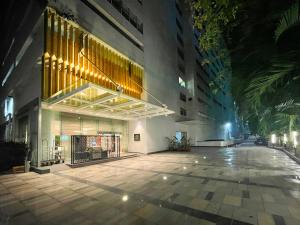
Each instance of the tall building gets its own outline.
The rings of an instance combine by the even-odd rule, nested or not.
[[[2,58],[1,77],[1,138],[7,141],[23,141],[30,144],[33,151],[33,165],[43,165],[51,159],[62,159],[68,163],[78,163],[93,159],[119,156],[123,152],[134,152],[149,153],[168,149],[167,137],[188,137],[194,146],[207,139],[229,138],[230,134],[225,124],[234,120],[233,104],[229,92],[230,73],[226,75],[225,84],[217,94],[212,94],[209,83],[224,66],[223,62],[216,57],[217,52],[206,52],[199,50],[198,39],[199,32],[193,29],[191,14],[184,1],[136,0],[54,0],[46,2],[31,0],[22,10],[18,30],[10,33],[6,39],[7,44]],[[202,63],[204,58],[217,59],[208,65]],[[20,4],[17,0],[11,5]]]

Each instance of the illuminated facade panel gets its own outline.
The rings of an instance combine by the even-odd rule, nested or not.
[[[117,85],[123,88],[123,93],[132,97],[140,99],[142,94],[143,76],[144,71],[142,67],[129,59],[94,36],[85,31],[76,24],[58,15],[54,10],[49,8],[45,13],[45,48],[43,58],[43,99],[45,100],[58,94],[64,93],[67,89],[72,88],[76,89],[80,87],[86,82],[93,83],[112,90],[116,90]]]

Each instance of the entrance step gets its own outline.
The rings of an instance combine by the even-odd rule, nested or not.
[[[30,170],[39,174],[45,174],[50,173],[50,168],[48,167],[31,167]]]

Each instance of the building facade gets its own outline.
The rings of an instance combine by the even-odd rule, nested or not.
[[[205,53],[199,49],[198,40],[199,33],[193,29],[191,14],[188,7],[183,1],[137,0],[83,0],[79,1],[69,0],[60,0],[44,2],[31,0],[25,11],[23,19],[24,35],[11,37],[11,47],[7,48],[6,54],[3,58],[1,72],[1,138],[6,141],[23,141],[30,144],[33,151],[32,162],[36,165],[44,165],[51,159],[71,163],[83,162],[87,160],[118,156],[124,152],[132,152],[149,153],[168,149],[167,137],[189,137],[193,146],[206,139],[230,138],[230,130],[224,124],[234,120],[233,102],[230,96],[229,73],[222,90],[214,95],[210,89],[210,82],[224,66],[219,59],[208,65],[201,63],[206,58],[216,59],[217,52]]]

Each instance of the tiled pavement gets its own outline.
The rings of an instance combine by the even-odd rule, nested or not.
[[[300,225],[300,167],[280,151],[265,148],[251,147],[239,147],[241,148],[207,149],[195,149],[189,153],[161,153],[62,171],[50,174],[40,175],[33,173],[0,176],[0,224],[9,224],[28,225],[35,224],[46,225],[50,224],[65,225],[88,224],[127,225],[159,224],[164,225],[190,225],[195,224],[206,225],[221,224],[225,225],[238,224],[281,225]]]

